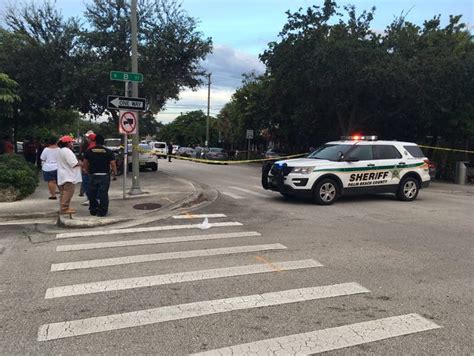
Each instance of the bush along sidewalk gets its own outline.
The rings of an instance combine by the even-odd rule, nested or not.
[[[14,155],[0,155],[0,202],[8,202],[22,199],[33,193],[38,185],[39,181],[38,176],[38,170],[35,165],[29,163],[21,156],[12,154]]]

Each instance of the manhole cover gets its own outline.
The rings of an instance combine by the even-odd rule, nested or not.
[[[138,204],[133,206],[134,209],[141,210],[154,210],[159,208],[163,205],[160,204],[154,203],[145,203],[141,204]]]

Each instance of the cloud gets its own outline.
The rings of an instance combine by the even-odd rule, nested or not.
[[[218,114],[221,109],[226,103],[230,101],[232,95],[242,82],[242,74],[254,71],[258,74],[262,74],[266,67],[258,60],[257,56],[242,51],[238,51],[229,46],[221,45],[216,45],[212,53],[201,64],[202,68],[211,74],[211,97],[210,114],[214,116]],[[195,91],[189,90],[183,91],[180,95],[180,100],[168,102],[163,111],[158,114],[158,120],[167,123],[173,120],[175,117],[190,111],[199,110],[207,111],[207,84]]]
[[[254,71],[260,74],[264,72],[265,66],[259,60],[257,56],[240,51],[237,51],[231,47],[222,45],[218,45],[214,47],[213,53],[201,64],[206,71],[212,73],[213,82],[218,86],[236,88],[241,84],[242,74]]]

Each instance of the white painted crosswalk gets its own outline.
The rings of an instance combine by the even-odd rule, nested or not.
[[[187,214],[171,216],[174,220],[205,219],[206,231],[195,235],[176,236],[181,230],[194,229],[203,229],[204,222],[199,224],[164,225],[150,227],[70,232],[56,235],[58,239],[73,237],[92,237],[117,235],[118,239],[111,241],[84,242],[57,246],[56,251],[63,262],[51,264],[50,271],[61,277],[75,274],[77,270],[91,269],[91,276],[94,268],[124,266],[130,264],[205,257],[193,261],[193,270],[172,271],[165,274],[155,274],[96,281],[92,277],[88,280],[81,279],[81,283],[48,287],[44,297],[52,305],[59,298],[74,301],[76,297],[94,294],[99,298],[109,292],[124,293],[135,289],[137,293],[143,288],[156,287],[188,282],[203,283],[216,278],[225,283],[233,278],[264,274],[272,278],[272,290],[265,293],[245,295],[231,290],[223,299],[201,300],[198,294],[195,300],[189,303],[155,307],[143,310],[127,310],[117,314],[97,315],[82,319],[70,318],[59,320],[48,320],[38,328],[37,340],[41,342],[113,331],[180,320],[240,311],[310,302],[318,309],[318,299],[344,298],[372,292],[356,282],[336,283],[322,286],[314,285],[293,289],[281,288],[279,281],[290,281],[294,273],[307,274],[312,269],[323,270],[323,265],[315,259],[287,260],[272,261],[262,253],[274,251],[281,253],[287,250],[287,246],[277,243],[242,245],[227,247],[186,250],[94,259],[88,259],[87,253],[113,252],[125,248],[130,249],[158,245],[199,242],[206,245],[225,240],[234,242],[257,238],[264,239],[258,231],[234,231],[243,225],[239,222],[208,222],[214,218],[226,218],[225,214]],[[288,355],[311,354],[339,349],[440,328],[436,324],[414,313],[309,331],[302,329],[300,333],[263,340],[259,339],[238,345],[230,345],[223,340],[220,348],[199,353],[199,355],[258,355],[277,354]],[[205,267],[206,261],[233,254],[253,254],[260,263],[212,268]],[[152,238],[132,239],[133,235],[155,232]],[[227,187],[243,193],[265,195],[238,187]],[[70,253],[80,254],[82,260],[70,261]],[[232,228],[232,230],[219,233],[211,233],[216,228]],[[237,200],[244,197],[228,192],[221,192]],[[168,231],[175,236],[161,237],[157,235]],[[87,271],[83,271],[82,278],[87,277]],[[298,325],[288,325],[293,329],[297,329]],[[205,266],[195,268],[196,264]],[[198,351],[189,349],[189,353]]]
[[[113,291],[139,288],[193,281],[240,276],[263,273],[287,271],[301,269],[319,267],[323,266],[318,262],[312,259],[296,261],[274,262],[270,265],[266,264],[258,264],[243,266],[185,272],[151,276],[113,280],[80,284],[51,288],[46,291],[45,299],[49,299],[63,297]]]
[[[173,216],[173,219],[188,219],[207,218],[217,218],[226,217],[226,215],[221,213],[211,214],[195,214],[187,213],[189,214],[181,215],[177,215]]]
[[[212,240],[227,239],[243,237],[257,237],[262,235],[257,232],[252,231],[248,232],[239,232],[216,234],[182,236],[166,238],[140,239],[134,240],[119,241],[96,243],[83,244],[61,245],[56,248],[56,252],[63,252],[83,250],[124,247],[160,244],[186,242]]]
[[[307,301],[333,297],[350,295],[362,293],[369,293],[370,291],[356,283],[344,283],[334,285],[305,288],[238,297],[176,305],[118,314],[47,324],[40,327],[38,334],[38,340],[43,341],[121,329],[170,321],[240,310],[258,308]]]
[[[201,228],[202,224],[185,224],[183,225],[169,225],[152,227],[138,228],[116,229],[105,230],[87,231],[82,231],[67,233],[60,233],[56,235],[57,239],[77,237],[87,237],[109,235],[126,234],[147,232],[164,231],[174,230],[193,229],[197,229]],[[219,223],[209,223],[210,227],[221,227],[239,226],[243,225],[239,222],[221,222]]]
[[[267,198],[267,196],[265,194],[254,191],[239,187],[235,186],[229,186],[229,188],[231,188],[235,190],[249,194],[255,196],[263,198]]]
[[[395,337],[431,330],[441,327],[417,314],[404,315],[347,325],[304,333],[254,342],[203,352],[192,354],[196,356],[241,355],[306,355],[325,352],[382,340]]]
[[[234,199],[243,199],[245,198],[241,196],[230,192],[224,191],[221,192],[221,193]]]
[[[265,244],[263,245],[253,245],[221,248],[185,251],[140,255],[128,256],[113,258],[100,259],[60,263],[52,264],[51,268],[51,272],[81,269],[103,267],[148,262],[199,257],[204,257],[244,253],[286,249],[286,246],[279,244]]]

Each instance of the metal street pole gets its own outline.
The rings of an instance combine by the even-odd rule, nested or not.
[[[206,76],[208,76],[208,94],[207,111],[206,130],[206,142],[205,146],[208,147],[209,147],[209,129],[210,111],[210,95],[211,77],[211,73],[210,73]]]
[[[139,172],[139,124],[140,120],[138,120],[137,125],[137,130],[136,134],[132,136],[132,186],[129,192],[130,195],[134,195],[143,194],[140,187]],[[137,0],[131,0],[131,34],[132,56],[132,72],[138,73],[138,53],[137,46],[138,48],[137,27]],[[138,97],[138,82],[132,82],[132,93],[133,97]],[[140,113],[138,113],[138,118],[140,118]]]

